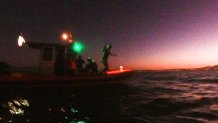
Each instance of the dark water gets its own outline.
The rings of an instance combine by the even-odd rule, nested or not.
[[[152,122],[170,123],[174,122],[179,123],[191,122],[195,123],[214,122],[218,122],[218,72],[214,71],[164,71],[160,72],[137,72],[130,78],[119,80],[125,83],[125,84],[117,86],[102,86],[76,87],[68,87],[54,88],[50,87],[38,88],[16,88],[2,87],[0,94],[1,103],[0,108],[0,122],[29,123],[98,123],[102,122],[107,123],[154,123]]]

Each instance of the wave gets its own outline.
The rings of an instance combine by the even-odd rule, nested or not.
[[[208,122],[212,122],[218,120],[218,104],[217,106],[218,99],[217,92],[218,73],[215,73],[207,71],[198,71],[186,72],[182,71],[178,72],[173,71],[171,72],[149,72],[139,73],[135,75],[131,80],[129,86],[130,90],[132,90],[126,98],[129,100],[129,107],[130,112],[134,112],[133,115],[137,118],[143,121],[148,122],[181,122],[179,123],[188,122],[197,122],[201,123]]]
[[[218,82],[218,78],[212,79],[199,79],[191,78],[183,81],[192,82]]]
[[[172,122],[173,121],[173,117],[176,116],[175,119],[178,120],[185,121],[189,122],[194,121],[198,122],[209,121],[217,120],[218,119],[218,115],[215,113],[208,112],[204,110],[198,109],[201,111],[195,111],[195,109],[197,109],[200,107],[208,107],[208,105],[210,105],[214,103],[214,100],[218,101],[218,98],[211,100],[210,98],[204,98],[200,100],[186,101],[180,101],[167,98],[157,98],[149,102],[145,103],[138,104],[137,110],[136,112],[138,113],[138,117],[143,117],[148,121],[166,121],[168,120]]]
[[[161,82],[167,82],[165,81],[172,82],[205,82],[218,82],[218,72],[204,71],[171,71],[172,72],[167,71],[165,72],[145,72],[143,73],[141,72],[136,75],[134,79],[135,80],[148,82],[152,81]]]

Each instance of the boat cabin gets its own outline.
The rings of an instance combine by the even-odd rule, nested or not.
[[[40,74],[45,75],[52,75],[59,76],[68,75],[72,73],[72,72],[76,70],[76,53],[71,52],[69,46],[70,48],[70,45],[58,44],[45,43],[31,42],[27,42],[27,45],[31,48],[38,49],[40,50],[39,69]]]

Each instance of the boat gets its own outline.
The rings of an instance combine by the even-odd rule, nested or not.
[[[18,43],[19,47],[20,45],[21,47],[24,42],[29,47],[35,49],[40,50],[40,54],[38,72],[41,74],[21,73],[13,73],[9,75],[4,75],[0,77],[1,84],[0,82],[1,87],[6,86],[14,86],[16,87],[21,86],[25,87],[32,86],[36,87],[37,86],[43,87],[44,86],[59,86],[57,87],[64,86],[86,86],[95,85],[120,84],[120,82],[114,81],[120,79],[124,79],[126,78],[133,73],[133,71],[129,69],[124,69],[121,65],[119,69],[118,69],[107,71],[103,73],[90,74],[84,75],[79,75],[75,74],[77,70],[76,65],[76,59],[78,55],[78,53],[74,52],[71,51],[71,47],[76,43],[62,44],[58,44],[42,42],[26,42],[25,41],[23,37],[19,36]]]

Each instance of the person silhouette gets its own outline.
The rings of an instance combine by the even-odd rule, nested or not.
[[[87,59],[88,63],[85,68],[86,73],[90,74],[94,73],[98,73],[98,66],[94,60],[89,57]]]
[[[103,72],[108,71],[109,70],[108,59],[110,55],[112,56],[116,56],[116,54],[111,53],[111,51],[112,45],[110,44],[106,44],[102,50],[101,49],[102,54],[102,58],[101,61],[104,66]]]
[[[81,74],[82,73],[84,68],[83,69],[83,64],[85,64],[85,61],[83,60],[81,54],[80,56],[79,54],[78,59],[76,59],[76,63],[78,74]]]

